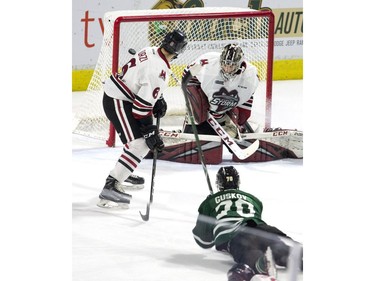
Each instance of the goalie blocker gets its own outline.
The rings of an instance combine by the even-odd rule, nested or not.
[[[301,131],[277,128],[272,130],[270,129],[263,133],[250,133],[242,135],[242,140],[239,144],[240,147],[244,148],[250,145],[258,138],[260,145],[256,152],[249,157],[241,160],[233,154],[232,161],[237,162],[263,162],[277,160],[286,158],[299,159],[303,159],[303,132]],[[182,163],[197,164],[201,164],[193,134],[183,133],[172,131],[167,131],[161,130],[160,134],[163,139],[165,146],[162,152],[158,153],[158,159],[163,160]],[[223,145],[220,137],[211,135],[199,135],[201,146],[206,160],[206,164],[220,164],[223,160]],[[145,158],[151,159],[153,155],[151,151]]]

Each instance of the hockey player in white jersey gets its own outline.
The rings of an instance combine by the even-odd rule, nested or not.
[[[131,174],[150,150],[162,150],[164,146],[163,140],[159,135],[158,129],[153,120],[153,116],[160,118],[166,114],[167,106],[162,94],[168,85],[169,76],[171,72],[169,62],[175,58],[185,50],[187,43],[185,34],[181,31],[175,30],[166,35],[160,47],[146,47],[134,55],[122,68],[121,72],[113,74],[104,82],[103,108],[107,117],[114,126],[124,146],[122,153],[107,178],[103,189],[99,196],[100,200],[98,207],[116,207],[120,205],[125,206],[130,203],[131,195],[124,192],[121,183],[127,180],[137,178]]]
[[[253,101],[253,96],[258,86],[259,81],[256,67],[244,60],[244,54],[240,46],[236,44],[228,44],[223,49],[221,53],[217,52],[211,52],[203,54],[199,57],[184,70],[184,74],[182,80],[182,89],[186,93],[191,105],[199,134],[216,134],[206,121],[207,117],[207,111],[211,113],[231,136],[236,137],[239,131],[243,130],[245,122],[250,118]],[[184,132],[192,132],[191,126],[187,124],[187,118],[184,127]]]

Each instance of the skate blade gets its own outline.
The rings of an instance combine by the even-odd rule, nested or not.
[[[266,254],[265,253],[267,260],[268,269],[268,273],[270,276],[274,276],[277,277],[277,271],[276,266],[273,255],[272,251],[270,247],[267,247]]]
[[[97,204],[98,207],[109,209],[129,209],[129,204],[125,203],[117,203],[109,200],[103,199],[101,199]]]
[[[115,188],[124,193],[126,193],[126,191],[133,191],[140,190],[144,188],[144,185],[142,184],[135,184],[126,183],[122,184],[117,184]]]

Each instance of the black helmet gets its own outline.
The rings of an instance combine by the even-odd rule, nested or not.
[[[243,60],[244,54],[241,48],[241,47],[236,44],[227,44],[223,49],[220,57],[221,73],[224,79],[227,80],[234,78],[240,68],[241,64]],[[223,69],[228,66],[232,69],[228,72]]]
[[[240,178],[239,174],[236,169],[232,166],[228,166],[224,167],[221,167],[217,173],[216,178],[216,184],[217,188],[221,191],[229,189],[239,189],[240,182]]]
[[[165,37],[160,46],[161,47],[171,54],[175,54],[176,56],[184,52],[185,49],[187,44],[186,38],[185,34],[181,31],[177,29],[173,31],[168,33]]]

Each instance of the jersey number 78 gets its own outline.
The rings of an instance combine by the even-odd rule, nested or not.
[[[219,219],[225,216],[234,217],[247,217],[245,218],[253,217],[255,213],[254,208],[254,206],[248,202],[242,199],[238,199],[233,201],[231,200],[227,200],[223,201],[218,204],[215,209],[217,213],[216,219]]]

